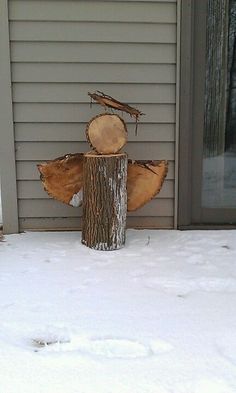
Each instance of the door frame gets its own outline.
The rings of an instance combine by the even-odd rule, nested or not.
[[[204,117],[205,71],[206,65],[205,55],[206,51],[207,4],[207,0],[182,0],[181,13],[181,34],[180,51],[181,55],[180,78],[180,112],[179,135],[179,158],[178,225],[178,229],[196,228],[200,227],[204,229],[213,228],[236,228],[236,209],[224,208],[201,208],[203,145]]]
[[[0,131],[0,162],[2,209],[3,225],[3,232],[7,234],[10,233],[17,233],[19,229],[18,224],[17,188],[16,179],[15,149],[14,140],[14,126],[13,119],[12,96],[11,73],[10,43],[9,38],[9,23],[8,0],[4,0],[1,2],[0,23],[0,52],[2,55],[0,69],[0,116],[1,120]]]

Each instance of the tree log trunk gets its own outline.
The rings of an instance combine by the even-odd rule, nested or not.
[[[84,191],[83,209],[82,244],[97,250],[115,250],[121,248],[125,243],[126,218],[127,210],[127,192],[126,188],[127,176],[127,156],[125,153],[108,155],[97,155],[94,151],[84,155],[84,180],[83,193]]]

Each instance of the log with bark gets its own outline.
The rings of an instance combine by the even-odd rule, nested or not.
[[[84,179],[83,190],[84,194],[83,211],[82,244],[97,250],[115,250],[121,248],[125,243],[126,216],[127,212],[127,193],[126,189],[127,175],[127,156],[125,153],[105,155],[99,155],[94,152],[90,152],[84,155]]]
[[[41,174],[41,179],[45,189],[53,198],[72,206],[76,207],[80,205],[82,201],[83,173],[83,154],[69,154],[63,157],[60,157],[52,161],[39,165],[38,168]],[[168,165],[167,161],[135,161],[129,160],[128,165],[127,183],[128,205],[128,211],[134,211],[143,206],[159,193],[162,186],[168,170]]]
[[[127,129],[125,123],[123,119],[117,115],[113,114],[105,114],[107,113],[98,115],[91,119],[86,128],[86,133],[87,139],[90,145],[97,153],[104,154],[114,154],[120,151],[127,141]]]

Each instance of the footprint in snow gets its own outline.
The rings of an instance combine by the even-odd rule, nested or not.
[[[127,339],[107,338],[88,338],[75,336],[69,339],[64,337],[56,337],[56,335],[48,337],[46,335],[43,337],[38,337],[32,340],[32,343],[36,352],[43,350],[49,352],[65,352],[78,351],[82,354],[118,359],[134,359],[152,356],[162,354],[171,351],[173,348],[171,344],[163,340],[154,340],[150,342],[150,345],[146,345],[137,341]]]

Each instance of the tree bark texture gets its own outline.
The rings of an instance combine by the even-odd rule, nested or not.
[[[84,183],[83,214],[82,243],[90,248],[98,250],[115,250],[121,248],[125,243],[126,220],[127,208],[127,192],[126,188],[127,176],[127,156],[125,153],[110,155],[99,155],[93,152],[84,155]]]

